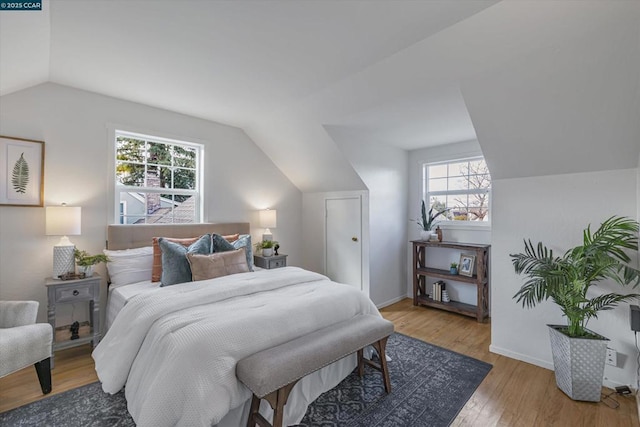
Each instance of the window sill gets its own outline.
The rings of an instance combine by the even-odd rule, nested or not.
[[[465,230],[474,231],[491,232],[491,223],[481,223],[459,222],[447,222],[445,223],[438,223],[437,225],[441,227],[444,230]]]

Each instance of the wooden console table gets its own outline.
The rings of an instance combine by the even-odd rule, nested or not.
[[[412,242],[413,246],[413,304],[431,307],[449,311],[476,318],[478,322],[482,322],[489,316],[489,284],[487,276],[488,268],[488,254],[490,245],[470,244],[447,242],[437,242],[417,240]],[[462,253],[474,253],[476,257],[476,273],[471,277],[450,274],[449,269],[443,269],[427,267],[426,248],[446,248],[458,250]],[[477,299],[476,306],[456,301],[445,302],[435,301],[428,296],[427,277],[445,279],[475,285],[477,289]]]

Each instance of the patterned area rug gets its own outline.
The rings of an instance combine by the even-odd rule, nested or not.
[[[355,372],[350,375],[336,387],[320,396],[308,409],[300,426],[360,426],[364,427],[379,426],[449,426],[491,368],[490,364],[447,350],[395,332],[388,341],[387,351],[392,360],[389,364],[392,392],[389,396],[385,395],[381,374],[367,366],[364,378],[360,379]],[[99,383],[94,383],[0,414],[0,426],[131,427],[135,425],[126,408],[126,401],[123,392],[113,395],[103,393]]]

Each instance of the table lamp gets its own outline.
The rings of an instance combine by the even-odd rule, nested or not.
[[[52,278],[57,279],[62,275],[71,272],[75,272],[75,260],[74,255],[75,245],[69,240],[68,235],[81,235],[81,207],[69,207],[63,204],[62,206],[52,206],[46,207],[46,235],[51,236],[62,236],[59,242],[53,248],[53,269]]]
[[[259,218],[260,226],[266,229],[262,237],[263,241],[273,241],[273,236],[269,228],[276,228],[277,224],[277,217],[276,210],[268,209],[259,211]]]

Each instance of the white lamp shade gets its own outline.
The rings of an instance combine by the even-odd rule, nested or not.
[[[46,207],[46,235],[54,236],[81,235],[81,207],[51,206]]]
[[[277,217],[276,210],[268,209],[266,210],[261,210],[259,213],[259,220],[261,228],[276,228],[277,224]]]

